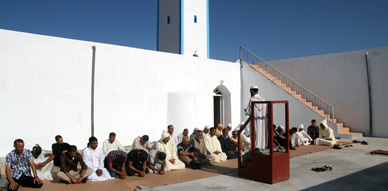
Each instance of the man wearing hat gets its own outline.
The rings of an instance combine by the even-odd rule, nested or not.
[[[167,170],[176,170],[183,169],[185,168],[185,164],[180,160],[179,159],[177,155],[177,146],[170,136],[169,132],[167,132],[163,131],[161,138],[156,144],[156,150],[160,150],[164,152],[166,155],[166,159],[167,165],[166,163]]]
[[[334,135],[334,131],[327,125],[327,121],[325,118],[320,124],[319,137],[314,140],[314,145],[320,145],[333,147],[337,142]]]
[[[268,148],[268,143],[267,116],[267,105],[265,104],[255,104],[254,108],[255,132],[256,136],[255,137],[255,148],[261,150],[259,149],[264,149]],[[251,106],[252,102],[259,101],[265,101],[265,99],[258,94],[258,90],[259,90],[258,86],[251,86],[250,89],[251,98],[245,110],[245,114],[248,116],[251,115]]]
[[[146,151],[147,153],[152,150],[152,147],[149,141],[149,136],[147,135],[143,135],[141,138],[140,136],[135,139],[134,140],[132,146],[132,150],[135,150],[140,149]]]
[[[194,130],[192,134],[190,136],[190,140],[191,140],[195,138],[197,133],[199,129],[197,128],[198,127],[194,128]]]
[[[204,136],[208,134],[210,130],[210,126],[206,125],[204,128],[203,132],[204,134]]]
[[[53,160],[55,156],[53,154],[47,153],[44,151],[42,149],[37,143],[33,148],[32,150],[32,154],[34,158],[34,165],[35,165],[38,177],[42,180],[46,179],[49,180],[53,180],[52,171],[53,173],[53,167],[54,165]]]

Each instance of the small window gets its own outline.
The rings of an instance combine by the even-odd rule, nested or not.
[[[197,23],[197,17],[198,16],[194,15],[194,23]]]
[[[170,16],[167,16],[167,24],[170,24]]]

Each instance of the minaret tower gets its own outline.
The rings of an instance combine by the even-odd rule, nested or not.
[[[209,13],[208,0],[158,0],[158,7],[157,46],[157,50],[191,56],[198,56],[202,58],[209,58]]]

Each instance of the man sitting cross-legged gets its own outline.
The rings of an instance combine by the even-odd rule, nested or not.
[[[39,178],[43,180],[45,179],[49,180],[53,180],[53,176],[52,175],[54,164],[53,160],[55,156],[53,154],[47,153],[44,151],[43,151],[41,147],[38,144],[33,147],[32,152],[34,159],[34,164],[36,168],[37,173]]]
[[[43,185],[42,181],[38,178],[31,151],[27,149],[24,149],[24,141],[20,139],[14,140],[14,146],[15,150],[12,151],[6,155],[6,175],[9,182],[8,190],[18,190],[20,186],[26,187],[39,188]],[[33,170],[34,178],[31,174],[31,169]]]
[[[156,149],[159,150],[164,151],[162,152],[166,153],[167,167],[168,170],[176,170],[183,169],[185,168],[185,164],[181,161],[179,159],[177,155],[177,146],[176,146],[174,141],[172,140],[170,140],[170,134],[164,131],[163,131],[161,139],[156,143]]]
[[[333,130],[329,127],[328,127],[326,119],[325,119],[320,123],[319,136],[319,137],[314,140],[314,145],[321,145],[333,147],[336,143],[337,142],[335,138]]]
[[[108,171],[110,173],[111,177],[116,177],[116,175],[118,175],[120,179],[125,179],[127,175],[126,172],[125,163],[127,159],[127,153],[123,152],[125,151],[118,150],[114,150],[114,151],[109,152],[107,156],[105,158],[104,163],[105,167]]]
[[[147,162],[149,173],[158,173],[162,175],[167,171],[166,164],[166,155],[163,151],[159,150],[153,150],[148,153],[148,158]]]
[[[93,181],[103,181],[112,179],[112,178],[106,168],[104,168],[104,154],[102,148],[98,147],[98,139],[93,136],[89,138],[89,146],[83,150],[83,159],[85,163],[88,167],[89,168],[93,169],[93,173],[88,177],[88,180]]]
[[[93,173],[92,169],[87,167],[83,160],[83,158],[80,153],[77,152],[77,147],[74,145],[70,145],[69,150],[65,153],[61,155],[60,162],[60,170],[57,174],[58,179],[65,182],[70,183],[76,184],[79,183],[84,183],[87,181],[87,177]],[[81,169],[80,171],[76,168],[79,163],[81,165]]]
[[[227,155],[224,153],[222,151],[221,145],[215,134],[216,134],[216,128],[212,127],[210,130],[210,132],[205,136],[204,141],[205,139],[205,144],[209,154],[208,153],[207,158],[209,158],[209,160],[213,160],[216,162],[224,161],[227,159]]]
[[[229,134],[229,130],[226,128],[225,127],[222,131],[222,135],[218,137],[218,139],[221,145],[222,151],[223,152],[227,155],[227,159],[233,159],[238,157],[238,152],[236,150],[236,145],[233,146],[230,139],[228,135]]]
[[[194,147],[195,147],[196,150],[198,155],[198,159],[201,165],[210,164],[210,162],[214,162],[214,158],[210,161],[207,156],[208,152],[206,147],[205,142],[203,137],[204,135],[203,131],[199,130],[198,130],[195,137],[193,137],[195,138],[190,140],[190,145]]]
[[[138,150],[133,150],[129,152],[127,156],[126,167],[126,172],[128,176],[133,176],[136,172],[140,177],[144,177],[148,172],[147,165],[147,156],[148,158],[147,152],[141,149],[136,149]]]
[[[197,151],[194,147],[189,144],[189,137],[184,137],[181,143],[177,146],[179,158],[182,161],[187,165],[185,166],[189,166],[193,169],[201,169],[197,156],[198,155]]]

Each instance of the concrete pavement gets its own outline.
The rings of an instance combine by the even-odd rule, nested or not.
[[[352,148],[344,148],[340,150],[331,149],[298,157],[290,159],[290,168],[291,172],[289,180],[277,183],[273,185],[239,177],[236,172],[198,180],[148,189],[151,191],[172,190],[185,190],[228,191],[263,190],[343,190],[387,190],[388,186],[388,155],[372,155],[368,153],[373,150],[388,150],[388,139],[384,138],[376,138],[364,137],[358,140],[366,140],[370,145],[353,144]],[[333,171],[319,172],[313,172],[310,168],[323,166],[328,165],[333,167]],[[341,140],[350,142],[352,140]]]

